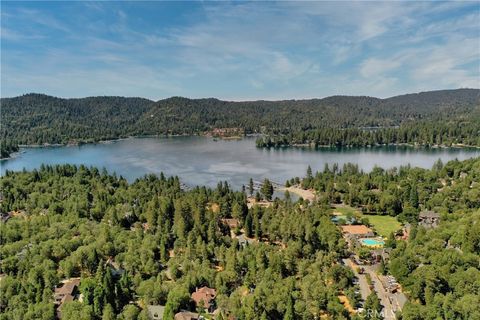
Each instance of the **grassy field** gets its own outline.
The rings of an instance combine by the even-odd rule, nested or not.
[[[340,207],[341,206],[332,209],[332,213],[335,212],[340,213],[340,215],[344,215],[351,214],[355,216],[358,216],[360,213],[360,211],[352,207],[348,206],[344,206]],[[339,215],[338,213],[337,215]]]
[[[378,234],[384,237],[389,237],[390,233],[401,229],[401,223],[394,217],[389,216],[373,215],[366,215],[361,213],[358,209],[346,205],[344,206],[339,206],[331,209],[331,214],[346,216],[348,213],[358,218],[364,217],[368,219],[370,223]]]
[[[393,232],[394,232],[400,229],[401,229],[401,223],[397,221],[398,220],[394,217],[389,216],[369,215],[362,215],[362,217],[367,218],[378,234],[384,237],[388,237],[392,231]]]

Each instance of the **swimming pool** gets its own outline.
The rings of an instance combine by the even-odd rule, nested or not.
[[[378,238],[363,238],[365,239],[360,239],[360,243],[365,246],[372,247],[383,247],[385,243],[384,242],[384,241]]]

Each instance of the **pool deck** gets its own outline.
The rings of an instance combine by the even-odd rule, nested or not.
[[[385,243],[382,238],[376,237],[378,238],[361,238],[358,240],[361,245],[366,247],[375,248],[383,247],[385,244]]]

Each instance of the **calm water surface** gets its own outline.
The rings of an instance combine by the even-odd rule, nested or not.
[[[115,172],[131,181],[148,173],[158,173],[163,172],[167,175],[178,175],[186,185],[205,185],[214,187],[220,181],[227,181],[233,186],[237,188],[247,184],[250,177],[257,181],[261,181],[266,177],[275,182],[282,183],[294,176],[304,176],[308,165],[314,170],[323,170],[325,163],[342,165],[349,162],[358,164],[361,169],[369,171],[376,165],[386,168],[408,164],[425,168],[431,168],[434,162],[440,158],[445,162],[456,158],[460,160],[480,156],[480,149],[422,149],[403,147],[347,148],[343,149],[331,148],[323,148],[318,150],[295,148],[273,149],[256,149],[254,138],[248,138],[238,141],[217,141],[204,137],[175,137],[173,138],[138,138],[106,143],[67,147],[27,148],[15,158],[1,161],[1,173],[4,174],[5,170],[17,170],[38,168],[42,164],[83,164],[100,168],[105,167],[111,172]]]

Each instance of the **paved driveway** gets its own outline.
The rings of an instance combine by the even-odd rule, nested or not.
[[[376,266],[361,266],[364,268],[364,272],[370,274],[375,292],[384,308],[383,311],[383,316],[385,320],[392,320],[396,319],[395,312],[402,309],[407,300],[406,296],[402,292],[391,293],[383,286],[386,281],[385,277],[376,273]],[[351,268],[359,281],[360,293],[364,301],[371,292],[371,291],[368,285],[364,274],[360,274],[355,270],[359,267],[349,259],[342,259],[343,264]]]
[[[371,291],[367,283],[365,275],[361,274],[360,274],[356,271],[358,266],[355,264],[349,259],[341,259],[344,264],[352,269],[356,277],[358,278],[360,290],[360,294],[363,300],[365,301]]]

